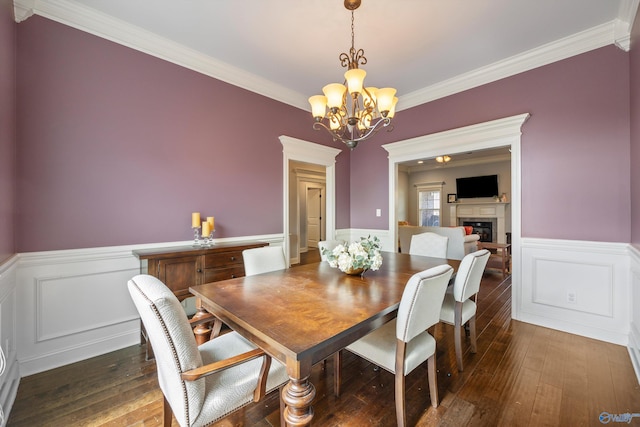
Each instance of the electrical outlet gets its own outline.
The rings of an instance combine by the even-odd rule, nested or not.
[[[381,217],[381,209],[376,209],[376,215],[377,217]]]
[[[568,303],[575,304],[577,301],[577,294],[573,291],[568,291],[566,295],[566,299]]]

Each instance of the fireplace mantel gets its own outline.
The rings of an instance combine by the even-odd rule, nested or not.
[[[496,233],[497,243],[506,243],[506,238],[505,215],[506,207],[510,204],[507,202],[500,202],[491,201],[487,202],[462,202],[450,204],[450,226],[458,226],[461,218],[479,218],[496,219],[497,227]]]

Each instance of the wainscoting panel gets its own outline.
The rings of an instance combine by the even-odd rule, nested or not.
[[[583,262],[559,261],[554,259],[534,258],[532,285],[533,297],[531,302],[553,307],[610,317],[613,317],[613,266],[605,264],[597,265]],[[571,277],[570,281],[565,279]]]
[[[628,244],[522,238],[522,264],[519,320],[613,343],[627,345],[630,325],[630,286]]]
[[[115,323],[120,323],[133,320],[139,317],[133,303],[128,296],[126,286],[127,280],[139,272],[139,265],[135,265],[131,268],[117,271],[100,271],[51,277],[35,277],[36,329],[36,342],[59,338],[106,327]]]
[[[16,314],[17,310],[16,295],[16,274],[18,262],[18,255],[11,258],[0,266],[0,381],[0,427],[5,425],[17,393],[20,377],[16,350],[17,346],[16,337],[17,331]]]
[[[190,245],[192,241],[155,244],[42,252],[19,254],[16,282],[16,314],[19,327],[17,354],[21,376],[26,376],[102,354],[139,343],[139,317],[126,288],[127,281],[140,272],[140,262],[131,251],[138,249]],[[282,246],[282,235],[264,235],[215,240],[219,242],[242,242],[259,240]]]

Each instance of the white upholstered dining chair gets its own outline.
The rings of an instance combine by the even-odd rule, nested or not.
[[[344,242],[337,240],[327,240],[325,241],[319,241],[318,244],[318,248],[320,253],[321,259],[321,261],[327,261],[327,255],[323,253],[323,249],[325,249],[330,252],[337,246],[344,243]]]
[[[397,426],[406,426],[405,393],[405,377],[426,360],[428,364],[429,391],[433,408],[438,406],[436,363],[435,359],[436,341],[427,329],[439,322],[439,316],[446,289],[454,269],[448,265],[440,265],[413,275],[407,283],[400,302],[396,319],[389,322],[345,348],[395,375],[395,399]],[[336,360],[336,371],[334,376],[339,382],[340,374],[340,356]]]
[[[164,397],[164,427],[171,426],[172,412],[180,426],[202,426],[207,425],[254,401],[258,401],[267,393],[279,387],[288,381],[285,367],[235,332],[228,332],[197,347],[190,322],[175,295],[158,279],[149,275],[137,275],[128,281],[128,290],[144,325],[154,350],[159,384]]]
[[[287,264],[282,247],[276,246],[266,246],[264,247],[247,249],[242,252],[245,272],[245,276],[251,276],[268,272],[286,269],[287,268]]]
[[[447,247],[449,238],[432,232],[426,232],[424,233],[416,234],[412,236],[409,251],[409,255],[419,255],[440,258],[447,258]]]
[[[447,292],[444,299],[440,316],[440,321],[454,326],[454,336],[456,359],[458,370],[463,372],[462,349],[462,328],[468,321],[471,353],[476,353],[477,349],[476,336],[476,318],[477,304],[473,297],[479,292],[481,279],[490,255],[489,250],[483,249],[466,255],[461,262],[455,277],[453,286]]]

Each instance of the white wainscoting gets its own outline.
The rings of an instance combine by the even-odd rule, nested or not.
[[[336,231],[336,239],[349,242],[359,241],[361,237],[376,236],[380,239],[382,251],[397,252],[398,243],[391,242],[390,238],[390,234],[388,230],[366,229],[340,229]]]
[[[631,272],[631,295],[629,299],[631,307],[631,323],[630,327],[628,348],[638,381],[640,382],[640,250],[634,246],[630,246]]]
[[[625,243],[613,243],[522,238],[522,267],[520,296],[517,316],[519,320],[620,345],[628,345],[631,317],[631,299],[629,245]]]
[[[132,250],[143,248],[187,244],[191,242],[170,242],[172,243],[18,254],[17,259],[0,267],[0,313],[3,351],[7,349],[6,335],[9,339],[8,358],[18,359],[22,377],[138,343],[139,337],[138,317],[126,291],[126,281],[139,272],[140,265]],[[518,319],[524,321],[605,341],[628,346],[637,370],[639,357],[640,253],[635,249],[631,256],[628,244],[568,241],[522,238],[522,268],[518,303]],[[397,243],[391,242],[389,230],[359,229],[336,230],[336,239],[354,241],[364,236],[376,236],[381,240],[383,251],[395,251]],[[282,246],[282,234],[217,240],[233,242],[260,240]],[[5,387],[7,374],[17,377],[17,365],[10,362],[4,378],[0,404],[6,396]],[[567,302],[567,293],[575,294],[575,302]]]
[[[0,363],[0,426],[6,425],[7,419],[16,396],[20,378],[16,347],[16,336],[17,332],[16,321],[16,276],[18,261],[18,256],[16,255],[0,265],[0,349],[2,353]]]
[[[16,276],[16,300],[18,329],[17,354],[21,376],[30,375],[139,343],[139,317],[126,288],[127,281],[140,272],[140,262],[131,252],[136,249],[192,244],[188,241],[153,244],[30,253],[20,254]],[[238,238],[216,239],[217,242],[242,242],[259,240],[282,246],[282,235],[263,235]],[[4,322],[4,306],[2,314]]]

